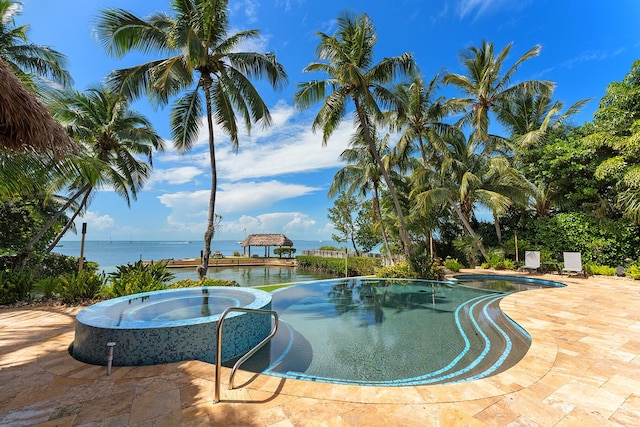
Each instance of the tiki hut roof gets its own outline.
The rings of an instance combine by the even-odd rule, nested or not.
[[[30,92],[24,86],[12,71],[6,62],[0,57],[0,151],[6,151],[23,152],[28,151],[61,153],[66,151],[78,149],[75,144],[66,133],[64,129],[52,116],[47,107]]]
[[[250,234],[241,244],[242,247],[251,246],[287,246],[292,247],[294,243],[283,234]]]

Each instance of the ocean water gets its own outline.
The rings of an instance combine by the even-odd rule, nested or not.
[[[195,241],[85,241],[84,250],[84,259],[99,263],[99,271],[107,273],[116,271],[116,266],[133,263],[139,260],[152,261],[171,259],[200,258],[204,242]],[[234,280],[242,286],[256,286],[281,283],[299,282],[329,278],[331,276],[289,267],[229,267],[209,268],[208,276],[217,279]],[[244,253],[239,242],[230,240],[218,241],[213,240],[211,248],[212,252],[219,251],[226,256],[231,256],[235,252]],[[294,255],[300,255],[303,250],[312,250],[324,245],[340,247],[340,244],[332,241],[316,241],[296,240],[293,247],[297,250]],[[63,241],[52,251],[60,254],[79,257],[81,250],[81,241]],[[195,268],[171,269],[177,279],[188,278],[198,278]],[[266,248],[258,247],[252,247],[250,252],[264,257]],[[272,246],[270,256],[274,256]]]

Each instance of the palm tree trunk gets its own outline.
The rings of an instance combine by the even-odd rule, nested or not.
[[[208,267],[211,250],[211,244],[215,231],[214,221],[215,215],[215,206],[217,186],[217,176],[213,125],[212,110],[210,95],[210,90],[211,84],[210,79],[206,80],[208,76],[203,76],[203,88],[205,95],[205,99],[207,114],[207,121],[209,141],[210,166],[211,170],[211,187],[207,223],[207,228],[204,235],[204,246],[202,264],[198,270],[199,279],[203,279],[207,274]]]
[[[478,248],[483,256],[488,263],[489,257],[480,239],[476,239],[476,234],[472,228],[468,220],[460,208],[453,200],[449,199],[449,203],[453,208],[456,212],[470,236],[477,240],[477,244]]]
[[[393,201],[398,217],[400,238],[402,242],[405,256],[410,257],[412,247],[411,242],[408,237],[404,215],[396,192],[388,172],[384,166],[381,158],[377,150],[363,111],[357,98],[353,97],[360,122],[364,131],[364,136],[369,146],[370,153],[374,157],[379,169],[383,176],[388,189]]]
[[[378,217],[380,225],[383,238],[383,242],[390,261],[392,266],[395,264],[392,255],[385,226],[382,220],[382,214],[379,202],[378,187],[377,182],[374,186],[373,204],[375,212]]]
[[[34,237],[30,240],[22,251],[25,254],[29,252],[32,248],[44,235],[62,215],[71,205],[75,200],[85,192],[91,188],[91,184],[86,184],[71,198],[67,201],[63,207],[59,209],[39,231]]]
[[[498,242],[501,246],[502,240],[501,227],[498,214],[495,211],[493,212],[494,222]]]
[[[86,205],[91,192],[92,188],[89,188],[85,193],[85,195],[77,210],[75,211],[73,215],[68,221],[63,228],[58,234],[54,240],[45,251],[45,254],[49,254],[55,247],[71,226],[79,214]]]

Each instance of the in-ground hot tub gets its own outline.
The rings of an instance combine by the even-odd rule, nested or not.
[[[229,307],[238,307],[270,310],[271,306],[271,295],[266,292],[249,288],[227,287],[201,287],[148,292],[112,299],[95,304],[81,311],[76,318],[75,340],[69,349],[73,357],[85,363],[107,365],[109,352],[108,343],[116,342],[113,353],[113,366],[126,366],[149,365],[188,360],[197,360],[214,363],[216,358],[216,332],[221,313]],[[271,316],[257,313],[231,312],[225,318],[223,329],[222,361],[226,361],[243,355],[265,338],[271,331]]]

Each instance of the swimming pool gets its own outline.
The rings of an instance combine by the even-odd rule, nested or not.
[[[108,365],[108,343],[114,342],[112,365],[117,366],[131,366],[159,364],[193,359],[213,363],[216,359],[216,335],[218,322],[223,311],[229,307],[238,307],[260,309],[271,309],[271,294],[260,290],[235,287],[199,287],[148,292],[112,299],[95,304],[82,310],[76,317],[76,327],[74,341],[70,348],[71,355],[78,360],[91,364]],[[222,360],[228,360],[245,354],[269,334],[271,327],[271,318],[263,314],[231,312],[226,318],[223,328]]]
[[[517,363],[526,353],[531,343],[529,335],[499,309],[499,302],[508,292],[491,288],[507,288],[512,292],[519,289],[564,286],[560,283],[517,277],[474,276],[460,276],[450,283],[413,280],[367,279],[361,278],[318,281],[281,289],[273,293],[272,307],[279,315],[281,326],[271,343],[243,365],[243,369],[275,376],[335,383],[394,386],[448,383],[474,380],[502,372]]]

